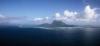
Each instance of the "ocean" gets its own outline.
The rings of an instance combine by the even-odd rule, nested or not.
[[[23,28],[13,27],[9,27],[3,28],[5,27],[1,28],[0,29],[0,46],[100,46],[100,28],[92,28],[78,27],[64,27],[50,28]]]

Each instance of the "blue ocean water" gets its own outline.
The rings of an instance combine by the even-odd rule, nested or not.
[[[51,29],[50,27],[50,29],[48,28],[44,29],[46,28],[24,28],[12,27],[9,27],[5,28],[0,28],[0,46],[100,46],[100,28],[89,28],[75,27],[61,27],[63,28],[59,27],[61,28],[55,28]]]

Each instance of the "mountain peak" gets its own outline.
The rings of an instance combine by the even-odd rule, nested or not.
[[[55,27],[60,27],[65,26],[67,25],[63,22],[59,20],[55,20],[50,24]]]
[[[66,24],[63,22],[59,20],[54,20],[51,24],[45,23],[38,26],[47,27],[71,27],[75,25],[70,25]]]

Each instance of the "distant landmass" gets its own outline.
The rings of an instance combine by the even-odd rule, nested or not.
[[[38,26],[43,27],[74,27],[76,25],[69,25],[63,22],[58,20],[54,20],[51,24],[46,23],[38,25]]]
[[[38,25],[31,24],[25,25],[17,25],[5,24],[6,23],[0,24],[0,28],[10,28],[8,27],[13,28],[11,27],[20,28],[29,28],[40,27],[44,27],[48,28],[51,27],[49,28],[54,27],[79,27],[92,28],[100,28],[99,26],[87,25],[73,25],[67,24],[62,21],[58,20],[55,20],[51,23],[45,23]]]

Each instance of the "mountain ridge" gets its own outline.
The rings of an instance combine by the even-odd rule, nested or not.
[[[76,25],[69,25],[63,22],[58,20],[54,20],[51,24],[46,23],[38,25],[38,26],[43,27],[74,27]]]

